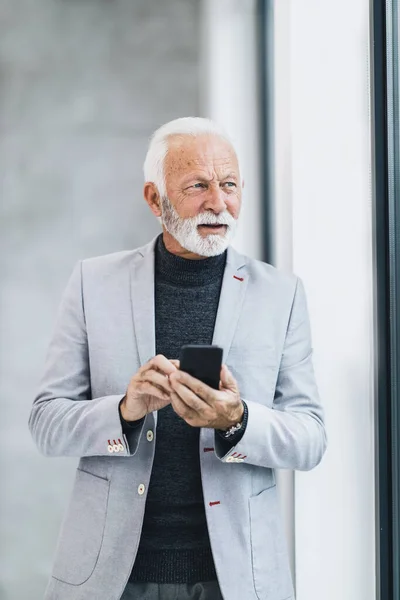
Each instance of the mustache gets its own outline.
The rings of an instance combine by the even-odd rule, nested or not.
[[[174,218],[178,222],[184,222],[194,227],[201,225],[225,225],[229,227],[233,226],[235,223],[234,217],[226,210],[222,213],[218,215],[208,212],[201,213],[193,217],[181,218],[175,209],[168,197],[163,197],[162,208]]]
[[[225,211],[219,215],[215,215],[211,213],[202,213],[190,219],[194,226],[195,225],[225,225],[230,226],[235,221],[231,214],[227,211]]]
[[[193,223],[193,224],[198,226],[203,225],[225,225],[229,227],[231,223],[226,220],[227,219],[223,220],[205,221],[203,218],[201,221],[197,223]]]

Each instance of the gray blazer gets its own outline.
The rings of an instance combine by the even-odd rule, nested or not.
[[[40,389],[34,401],[29,421],[30,431],[40,451],[47,456],[73,456],[79,459],[73,491],[61,530],[53,569],[45,596],[47,600],[119,600],[124,589],[136,557],[157,436],[157,412],[150,413],[128,442],[121,429],[118,406],[130,379],[140,366],[155,355],[154,292],[154,240],[140,248],[85,260],[75,267],[62,299]],[[225,454],[213,429],[201,428],[199,449],[206,516],[217,574],[223,596],[228,600],[292,600],[294,596],[276,489],[274,469],[310,470],[320,462],[326,447],[323,413],[313,372],[310,327],[305,293],[301,279],[265,263],[245,257],[229,246],[215,327],[213,343],[224,348],[224,360],[235,377],[249,410],[247,429],[241,441]]]

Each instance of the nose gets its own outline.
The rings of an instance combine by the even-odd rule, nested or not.
[[[225,211],[227,207],[225,200],[225,192],[221,189],[219,185],[211,185],[208,190],[207,197],[204,204],[204,209],[212,209],[215,213],[219,213]]]

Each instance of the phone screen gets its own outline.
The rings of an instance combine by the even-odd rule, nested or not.
[[[180,351],[180,370],[184,371],[211,387],[219,390],[220,374],[222,363],[223,349],[215,345],[183,345]]]

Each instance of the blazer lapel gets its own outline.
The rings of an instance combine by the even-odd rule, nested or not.
[[[229,246],[227,252],[227,260],[223,277],[222,285],[214,330],[213,340],[213,344],[223,348],[223,362],[227,362],[226,361],[241,312],[248,282],[248,275],[246,265],[246,257],[240,254],[233,248]]]
[[[135,335],[139,354],[140,366],[144,364],[151,358],[155,356],[155,317],[154,294],[154,249],[157,236],[147,244],[139,249],[131,268],[131,297]]]
[[[223,363],[226,364],[228,355],[237,326],[242,309],[249,278],[245,257],[229,246],[227,254],[227,260],[223,277],[222,285],[213,336],[213,344],[217,345],[223,348]],[[205,460],[204,451],[206,447],[213,448],[215,444],[215,430],[202,427],[200,433],[200,437],[199,442],[202,477],[206,479],[209,472],[209,462]],[[209,485],[213,485],[216,482],[212,481]]]
[[[154,249],[158,235],[147,244],[138,249],[138,254],[132,264],[131,273],[131,295],[134,327],[141,366],[155,355],[155,327],[154,318],[155,314],[154,301]],[[223,278],[214,330],[214,334],[212,343],[222,347],[224,351],[224,360],[226,360],[238,322],[244,299],[248,282],[248,275],[246,265],[246,257],[236,251],[232,246],[228,246],[227,257]]]

